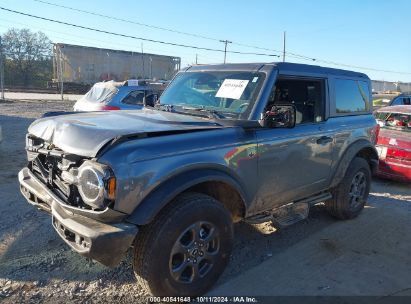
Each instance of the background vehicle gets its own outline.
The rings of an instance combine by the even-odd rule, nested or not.
[[[116,266],[130,246],[134,249],[133,267],[138,281],[145,290],[156,295],[193,296],[205,293],[216,281],[228,263],[233,243],[233,223],[243,220],[253,223],[272,221],[275,226],[282,228],[305,219],[311,206],[324,201],[327,212],[338,219],[355,218],[363,209],[369,193],[372,172],[379,161],[375,147],[377,124],[371,113],[371,81],[365,74],[315,66],[285,63],[255,63],[193,66],[179,73],[162,94],[160,105],[138,111],[111,111],[63,115],[36,120],[30,127],[26,146],[29,163],[19,173],[21,192],[30,203],[51,213],[53,226],[64,241],[79,253],[109,266]]]
[[[379,176],[395,180],[411,182],[411,105],[407,106],[394,106],[382,108],[375,112],[375,116],[380,127],[380,129],[377,144],[377,148],[379,155],[379,164],[377,172]]]
[[[161,83],[153,84],[143,80],[130,80],[123,82],[116,82],[112,81],[96,83],[90,90],[90,91],[77,101],[73,107],[74,111],[90,111],[113,110],[130,110],[141,109],[144,105],[153,106],[157,100],[165,86]]]
[[[397,96],[398,97],[393,98],[389,104],[389,106],[404,105],[411,105],[411,94],[409,93],[404,93]]]

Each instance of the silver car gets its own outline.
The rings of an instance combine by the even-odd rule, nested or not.
[[[142,109],[144,105],[154,106],[154,105],[162,89],[152,87],[147,81],[133,80],[129,80],[124,82],[116,82],[112,81],[96,83],[86,94],[75,103],[74,107],[74,111],[91,111],[114,110],[131,110]]]

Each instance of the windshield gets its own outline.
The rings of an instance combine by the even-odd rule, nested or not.
[[[221,114],[221,117],[235,119],[246,119],[251,111],[265,78],[265,74],[259,72],[229,71],[212,71],[208,72],[187,72],[178,74],[160,98],[160,104],[176,107],[182,109],[200,109],[213,111]]]
[[[101,103],[110,100],[114,94],[115,95],[118,91],[118,89],[116,86],[109,82],[105,83],[97,83],[87,92],[83,98],[84,99],[89,102]]]
[[[393,129],[402,131],[406,131],[411,132],[411,114],[402,113],[382,112],[377,112],[375,116],[378,124],[379,124],[381,128]]]

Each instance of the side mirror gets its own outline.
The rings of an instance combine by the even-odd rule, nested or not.
[[[296,109],[294,105],[275,105],[268,111],[262,115],[262,119],[259,122],[262,127],[269,128],[291,128],[295,127],[296,119]]]

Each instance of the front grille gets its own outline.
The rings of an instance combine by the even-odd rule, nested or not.
[[[61,180],[61,169],[62,159],[57,157],[44,155],[45,154],[39,154],[32,162],[32,170],[35,175],[43,181],[43,183],[47,185],[53,189],[60,198],[66,201],[70,196],[71,192],[70,185]]]
[[[33,148],[27,146],[27,150],[30,155],[29,168],[37,178],[43,182],[46,186],[64,202],[72,206],[84,209],[91,209],[83,201],[76,186],[62,179],[62,172],[65,171],[76,170],[81,164],[83,160],[81,157],[70,154],[66,154],[62,151],[54,148],[50,150],[42,148],[31,149]]]

